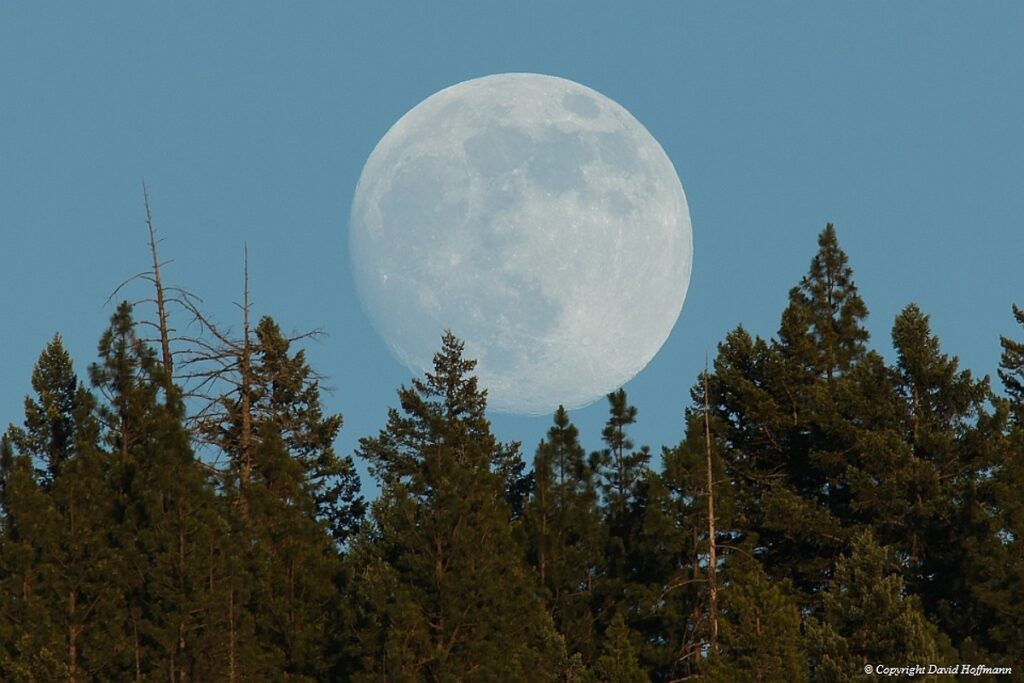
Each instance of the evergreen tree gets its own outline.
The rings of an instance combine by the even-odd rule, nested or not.
[[[622,388],[607,395],[609,403],[609,418],[602,432],[602,439],[607,447],[592,456],[592,466],[598,473],[605,508],[612,517],[624,519],[650,459],[650,450],[646,446],[636,451],[626,429],[636,421],[637,409],[628,403],[626,392]]]
[[[701,661],[712,639],[709,569],[709,546],[707,458],[703,413],[703,386],[699,385],[693,389],[695,408],[687,411],[686,438],[676,447],[663,449],[663,468],[658,478],[663,494],[656,496],[658,506],[647,509],[644,534],[657,543],[646,543],[651,549],[651,555],[661,563],[659,569],[652,573],[661,577],[660,585],[652,584],[642,602],[643,626],[633,625],[644,633],[647,644],[641,648],[642,660],[649,668],[655,680],[669,680],[701,675]],[[712,444],[712,458],[717,544],[730,541],[734,535],[734,495],[723,470],[718,445]]]
[[[824,613],[821,621],[809,617],[807,631],[814,679],[824,681],[868,680],[872,677],[863,674],[865,664],[906,662],[925,663],[944,661],[955,656],[947,640],[924,616],[916,598],[905,595],[904,584],[890,551],[878,545],[870,531],[861,531],[853,538],[848,556],[844,554],[837,563],[834,579],[823,597]]]
[[[12,437],[21,452],[29,455],[35,462],[41,483],[47,490],[51,487],[64,461],[73,456],[75,451],[75,409],[80,398],[78,380],[73,371],[71,359],[64,348],[60,335],[55,335],[42,353],[32,372],[31,384],[37,398],[26,397],[25,402],[25,429],[12,432]]]
[[[402,413],[391,409],[387,425],[378,437],[361,439],[360,455],[370,461],[383,490],[372,508],[372,523],[354,544],[352,558],[356,568],[354,650],[361,672],[355,680],[555,680],[567,667],[563,647],[536,593],[509,524],[511,509],[505,497],[507,462],[517,451],[496,441],[485,416],[486,396],[471,373],[476,363],[462,357],[463,344],[448,332],[434,361],[434,372],[399,391]]]
[[[638,663],[634,649],[630,641],[628,628],[621,614],[617,614],[611,621],[605,637],[601,655],[597,659],[594,668],[597,680],[603,683],[646,683],[650,679]]]
[[[361,520],[363,503],[358,490],[360,485],[351,458],[338,458],[333,445],[342,424],[341,415],[325,415],[320,400],[320,385],[302,350],[292,352],[292,342],[271,318],[265,316],[250,333],[247,323],[243,338],[218,352],[233,370],[231,391],[220,398],[221,412],[208,411],[200,425],[201,432],[228,457],[224,494],[231,504],[224,512],[243,554],[232,562],[225,579],[229,584],[226,608],[231,668],[241,678],[264,678],[280,672],[294,679],[326,677],[336,646],[332,619],[341,607],[337,583],[341,569],[338,544],[344,544]]]
[[[854,517],[847,467],[859,457],[866,414],[874,410],[879,392],[886,394],[884,367],[878,355],[866,352],[867,332],[862,323],[868,313],[853,281],[852,272],[830,223],[818,238],[819,248],[808,273],[790,293],[789,304],[783,314],[777,343],[753,338],[741,327],[731,333],[720,347],[708,385],[716,439],[723,444],[726,469],[741,503],[736,521],[762,557],[769,576],[790,579],[811,598],[824,584]]]
[[[22,628],[31,635],[36,652],[23,652],[22,665],[45,658],[48,667],[32,675],[44,678],[58,675],[71,681],[98,675],[111,665],[110,651],[118,644],[113,620],[97,619],[98,614],[115,616],[122,600],[113,588],[112,575],[116,575],[116,559],[107,533],[110,521],[110,497],[105,475],[105,455],[98,449],[99,426],[94,416],[94,397],[79,383],[59,336],[55,336],[41,355],[31,377],[36,396],[25,400],[25,429],[11,428],[9,447],[21,454],[12,458],[12,499],[7,514],[15,529],[27,522],[37,526],[35,532],[21,541],[33,547],[33,579],[29,581],[29,603],[37,608]],[[29,462],[37,462],[38,489],[29,479]],[[7,670],[5,678],[24,678],[26,670]],[[28,493],[33,503],[26,507],[18,501]],[[8,547],[0,555],[9,558]]]
[[[0,625],[0,672],[5,680],[18,681],[54,680],[66,675],[61,659],[60,636],[57,618],[47,594],[45,546],[55,522],[53,511],[47,496],[37,480],[30,456],[15,453],[10,433],[3,435],[0,451],[0,504],[4,513],[0,539],[0,596],[3,600]]]
[[[832,224],[828,224],[818,238],[818,252],[812,260],[808,274],[790,291],[789,305],[783,314],[779,335],[781,346],[790,360],[811,374],[831,380],[849,371],[865,354],[869,335],[863,324],[868,312],[853,280],[853,274],[844,251],[840,248],[836,232]]]
[[[1007,337],[1001,337],[1002,353],[999,374],[1005,388],[1012,401],[1015,417],[1018,422],[1024,422],[1024,379],[1024,342],[1011,339]],[[1014,305],[1012,308],[1014,316],[1017,322],[1024,326],[1024,310]]]
[[[734,553],[730,560],[730,569],[722,594],[722,616],[718,650],[710,654],[708,662],[708,675],[712,680],[742,683],[748,681],[807,680],[806,654],[801,634],[801,617],[796,603],[788,593],[788,582],[772,583],[756,561]]]
[[[325,415],[321,404],[319,380],[306,360],[304,350],[290,352],[290,342],[271,318],[265,316],[256,327],[257,344],[254,371],[254,421],[257,440],[269,431],[280,439],[301,472],[298,485],[314,504],[313,517],[327,524],[336,541],[342,543],[360,526],[365,504],[359,493],[360,483],[351,457],[340,457],[335,453],[334,444],[343,422],[341,414]]]
[[[649,449],[645,446],[636,451],[626,429],[636,421],[637,409],[629,403],[623,388],[608,394],[609,418],[601,434],[607,448],[590,455],[590,467],[596,472],[598,488],[601,492],[603,513],[608,533],[605,555],[607,562],[607,578],[614,582],[629,581],[633,566],[629,545],[643,524],[643,495],[650,457]]]
[[[601,511],[605,528],[604,570],[596,583],[595,610],[600,629],[606,631],[614,614],[623,614],[629,626],[633,626],[631,615],[636,612],[644,594],[653,590],[660,590],[663,577],[652,572],[651,560],[658,564],[660,559],[650,552],[655,548],[647,543],[650,539],[643,529],[648,510],[658,508],[658,504],[651,501],[652,483],[658,484],[648,468],[651,451],[645,446],[636,451],[628,433],[628,427],[635,423],[638,410],[629,403],[625,390],[620,389],[607,395],[610,414],[601,435],[607,447],[590,455],[590,466],[595,472],[598,487],[601,493]],[[659,494],[664,489],[654,487]]]
[[[957,359],[941,353],[938,339],[931,334],[928,317],[911,304],[896,318],[892,338],[897,351],[896,384],[903,409],[895,412],[901,417],[903,441],[909,446],[910,461],[905,468],[909,485],[900,499],[906,502],[906,510],[889,524],[889,528],[905,530],[889,537],[905,555],[911,589],[922,597],[927,612],[934,615],[957,642],[970,635],[984,620],[975,611],[970,577],[975,570],[965,564],[968,548],[980,549],[999,544],[989,512],[992,502],[990,474],[1000,461],[1004,418],[1001,411],[989,412],[985,407],[993,398],[986,379],[975,381],[968,370],[959,371]]]
[[[1004,337],[1000,339],[1003,349],[999,373],[1008,397],[1006,409],[1010,416],[1007,438],[1001,442],[1001,459],[991,478],[982,481],[989,485],[990,497],[983,509],[993,517],[989,537],[984,537],[967,548],[963,562],[966,568],[973,570],[968,578],[971,596],[978,606],[980,621],[961,650],[966,657],[972,648],[980,651],[977,659],[989,659],[1011,665],[1024,649],[1024,494],[1024,408],[1024,343]],[[1017,321],[1024,327],[1024,311],[1014,305],[1013,312]]]
[[[112,477],[116,487],[114,539],[118,546],[118,589],[128,598],[121,644],[114,649],[123,655],[119,677],[164,677],[174,681],[221,678],[226,668],[218,609],[224,597],[218,575],[221,562],[217,554],[218,542],[227,532],[219,515],[213,487],[191,451],[189,436],[182,423],[182,403],[175,387],[167,384],[153,350],[137,338],[130,305],[119,306],[99,344],[100,360],[89,369],[93,383],[108,401],[99,411],[112,452]]]
[[[592,471],[586,462],[585,453],[578,439],[578,430],[570,421],[567,411],[561,405],[554,415],[554,424],[538,447],[534,461],[534,489],[526,506],[523,521],[529,560],[536,569],[539,583],[545,595],[549,611],[559,632],[565,637],[567,652],[580,654],[586,661],[591,661],[595,654],[595,637],[591,604],[595,578],[601,572],[603,544],[602,529]]]

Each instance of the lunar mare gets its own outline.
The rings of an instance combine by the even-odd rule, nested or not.
[[[684,191],[670,159],[646,129],[622,107],[596,91],[564,79],[533,74],[502,74],[463,82],[432,95],[403,116],[378,143],[362,170],[351,211],[350,252],[358,291],[370,319],[399,360],[418,373],[430,369],[445,328],[466,342],[465,355],[478,360],[477,375],[492,408],[504,412],[534,414],[583,406],[617,388],[637,374],[660,349],[679,317],[690,279],[692,252],[691,224]]]

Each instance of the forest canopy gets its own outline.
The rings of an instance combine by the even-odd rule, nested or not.
[[[870,680],[869,666],[965,664],[1013,668],[1013,680],[1024,679],[1024,311],[1013,307],[1019,335],[1002,339],[998,391],[943,349],[924,311],[910,303],[892,321],[892,363],[873,348],[865,324],[868,311],[832,225],[825,227],[806,275],[790,291],[776,336],[766,340],[738,327],[724,337],[705,373],[694,379],[683,441],[652,448],[634,443],[629,430],[643,415],[623,389],[610,393],[601,449],[587,454],[567,411],[560,408],[532,452],[494,436],[487,414],[487,396],[458,337],[444,334],[431,371],[402,387],[380,433],[361,436],[354,454],[335,452],[343,417],[324,410],[320,377],[301,349],[307,335],[287,335],[271,316],[251,322],[248,295],[243,296],[241,333],[230,335],[206,318],[193,296],[164,286],[153,239],[151,318],[126,301],[117,306],[83,375],[56,334],[31,371],[32,392],[0,445],[0,680],[343,681],[491,681]],[[185,309],[199,329],[193,337],[174,336],[166,321],[171,307]],[[362,462],[381,492],[372,502],[363,499],[356,462]]]

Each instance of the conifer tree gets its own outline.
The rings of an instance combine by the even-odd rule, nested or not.
[[[747,681],[807,680],[806,652],[801,635],[801,618],[796,602],[787,594],[788,582],[771,583],[756,560],[738,553],[732,555],[722,594],[722,614],[719,649],[709,654],[707,675],[713,680],[743,683]]]
[[[326,676],[334,647],[331,619],[338,612],[340,596],[336,583],[341,572],[339,548],[361,521],[363,502],[359,494],[359,481],[351,459],[337,456],[333,443],[342,424],[341,415],[325,415],[321,404],[319,380],[307,362],[303,350],[292,351],[292,342],[272,319],[264,316],[250,332],[246,297],[243,337],[238,341],[216,332],[222,344],[214,353],[231,371],[219,375],[231,389],[220,397],[220,410],[205,410],[199,425],[205,439],[228,457],[223,490],[229,506],[223,513],[244,553],[231,564],[227,576],[229,594],[226,606],[230,662],[240,679],[266,677],[277,671],[294,678]]]
[[[853,538],[848,555],[843,555],[837,563],[833,581],[823,596],[824,613],[821,622],[810,617],[806,628],[814,680],[827,681],[862,680],[865,664],[896,662],[938,662],[954,656],[948,641],[924,616],[915,597],[905,595],[904,584],[891,553],[877,543],[870,531],[861,531]]]
[[[570,421],[567,411],[561,405],[554,415],[554,423],[537,449],[534,461],[534,488],[525,510],[523,525],[529,559],[536,570],[539,583],[545,595],[549,611],[559,632],[564,636],[568,653],[580,653],[588,662],[594,657],[595,637],[591,603],[595,579],[601,572],[603,544],[602,528],[592,471],[586,461],[585,452],[579,442],[577,429]]]
[[[665,492],[657,509],[648,509],[644,532],[658,539],[656,554],[663,563],[660,592],[648,594],[643,611],[647,613],[645,633],[654,636],[648,640],[661,644],[660,648],[642,648],[643,659],[659,680],[701,675],[700,663],[712,640],[710,585],[710,554],[709,549],[707,445],[705,440],[703,406],[703,383],[693,388],[694,405],[700,407],[686,410],[686,438],[674,448],[663,448],[663,467],[658,479]],[[731,539],[735,533],[733,529],[734,501],[730,483],[723,471],[718,443],[711,442],[717,544]],[[724,559],[719,554],[717,563],[720,568]]]
[[[602,432],[602,439],[607,447],[593,456],[594,466],[598,473],[604,504],[610,515],[616,518],[624,518],[650,459],[650,450],[646,446],[636,451],[626,429],[636,421],[637,409],[628,403],[626,392],[622,388],[607,395],[609,406],[609,418]]]
[[[72,368],[72,363],[59,335],[55,335],[42,353],[32,372],[31,383],[37,398],[25,398],[25,428],[11,433],[19,451],[29,455],[35,462],[41,484],[47,489],[51,487],[64,461],[73,456],[75,451],[75,416],[76,404],[80,398],[78,382]]]
[[[868,334],[862,323],[868,312],[859,295],[845,254],[840,247],[831,223],[818,238],[818,250],[805,277],[791,291],[776,343],[753,338],[741,327],[729,335],[719,349],[709,387],[716,438],[723,442],[728,471],[742,504],[737,521],[762,555],[767,573],[774,578],[791,577],[810,597],[823,585],[847,533],[843,529],[853,521],[847,466],[858,457],[864,411],[873,409],[873,398],[886,388],[875,381],[886,376],[879,356],[866,352]]]
[[[927,611],[939,617],[947,630],[958,640],[969,634],[972,609],[971,587],[963,581],[972,572],[963,564],[967,547],[979,548],[998,542],[983,510],[972,510],[972,506],[991,507],[984,502],[991,497],[988,473],[999,464],[1004,420],[1000,411],[990,412],[985,407],[992,399],[987,378],[976,382],[968,370],[959,371],[957,359],[941,353],[938,339],[931,332],[928,317],[912,304],[897,317],[893,330],[893,340],[897,353],[896,386],[904,408],[896,413],[901,417],[903,441],[911,448],[907,476],[889,478],[908,480],[909,485],[899,498],[907,502],[907,509],[889,522],[889,528],[906,530],[892,539],[906,555],[912,589],[921,595]]]
[[[620,389],[607,395],[609,403],[609,417],[601,434],[607,448],[591,455],[590,466],[596,472],[598,486],[602,496],[602,507],[608,534],[606,552],[608,578],[614,581],[628,581],[631,571],[630,544],[643,522],[642,495],[647,474],[651,451],[645,446],[636,451],[627,431],[628,426],[635,423],[638,410],[629,403],[625,390]]]
[[[864,375],[856,372],[866,363],[881,364],[877,355],[868,354],[866,346],[869,336],[864,324],[868,311],[860,296],[845,252],[840,248],[834,227],[829,223],[818,238],[818,253],[813,257],[808,273],[790,293],[789,304],[783,313],[779,334],[783,390],[787,395],[794,422],[790,440],[791,460],[787,467],[792,490],[804,503],[790,507],[796,501],[783,495],[779,512],[786,514],[804,514],[817,519],[820,526],[839,525],[849,517],[850,496],[845,469],[857,447],[860,410],[871,403],[863,394],[873,389],[859,381]],[[822,537],[821,563],[825,567],[842,539]]]
[[[324,677],[332,646],[328,617],[339,609],[336,582],[341,568],[335,539],[343,543],[362,519],[362,501],[358,494],[358,480],[351,458],[339,459],[332,446],[343,421],[340,415],[324,415],[320,400],[319,384],[301,350],[291,353],[289,342],[272,319],[265,317],[257,325],[250,404],[253,454],[250,476],[242,491],[248,513],[245,526],[257,545],[255,574],[259,583],[253,599],[257,630],[263,640],[273,646],[284,672],[292,676]],[[237,430],[242,424],[237,417],[232,429]]]
[[[602,648],[602,652],[595,663],[594,670],[597,680],[603,683],[647,683],[649,679],[637,660],[636,654],[629,636],[629,630],[621,614],[616,614],[609,624]]]
[[[46,546],[55,522],[53,511],[47,495],[37,480],[31,457],[25,454],[16,454],[9,432],[3,436],[0,445],[0,508],[3,514],[0,530],[0,597],[3,601],[0,613],[0,672],[5,680],[18,681],[55,680],[68,674],[61,661],[60,634],[54,607],[48,595]]]
[[[1018,422],[1024,422],[1024,378],[1024,341],[1019,341],[1006,337],[1001,337],[1002,353],[1000,367],[998,373],[1008,394],[1011,398],[1015,417]],[[1024,310],[1014,305],[1012,309],[1014,317],[1018,323],[1024,326]]]
[[[978,624],[970,637],[971,642],[960,648],[967,655],[971,647],[980,650],[983,657],[1011,665],[1024,649],[1024,493],[1024,367],[1024,342],[1001,337],[1002,352],[999,374],[1008,397],[1006,409],[1010,417],[1006,439],[1002,441],[1002,457],[990,481],[991,497],[986,509],[995,511],[989,543],[976,543],[966,549],[964,564],[975,571],[970,577],[971,596],[977,601],[983,622]],[[1024,326],[1024,311],[1014,305],[1013,312],[1017,322]]]
[[[112,453],[112,477],[116,485],[114,541],[118,544],[120,570],[118,587],[128,599],[121,646],[116,649],[124,654],[119,677],[143,678],[157,675],[175,681],[222,677],[224,660],[219,654],[222,644],[217,613],[223,597],[218,575],[217,542],[227,531],[218,515],[214,490],[191,451],[189,436],[182,423],[182,403],[173,383],[169,392],[154,351],[137,337],[130,304],[120,304],[99,344],[100,361],[89,368],[93,384],[108,401],[99,411]]]
[[[844,251],[840,248],[836,232],[832,224],[828,224],[818,238],[818,251],[812,260],[808,274],[790,291],[788,308],[783,313],[779,336],[782,347],[791,361],[817,376],[832,379],[847,372],[864,356],[869,335],[863,324],[868,312],[853,280],[853,274]]]
[[[45,532],[31,539],[38,549],[37,566],[42,581],[34,595],[45,605],[52,632],[38,622],[32,629],[38,639],[49,632],[52,640],[44,645],[69,681],[97,675],[110,666],[110,653],[117,642],[114,618],[123,602],[115,590],[113,578],[117,573],[116,560],[107,532],[111,520],[110,491],[106,476],[106,458],[99,448],[99,425],[94,415],[95,401],[89,392],[79,383],[59,336],[55,336],[41,355],[31,377],[36,398],[26,398],[25,429],[11,429],[12,441],[22,456],[42,464],[36,469],[46,498],[40,499],[37,511],[44,511],[48,521]]]
[[[566,667],[563,645],[537,595],[509,525],[511,509],[503,493],[507,483],[503,467],[518,451],[496,441],[485,415],[486,396],[471,373],[476,363],[462,357],[463,344],[447,332],[434,362],[434,371],[398,391],[403,412],[389,410],[388,424],[377,437],[360,440],[360,455],[369,461],[383,488],[372,508],[372,523],[353,545],[352,560],[356,564],[354,650],[360,671],[355,680],[554,680]]]
[[[651,483],[654,479],[649,470],[650,450],[645,446],[636,451],[628,433],[628,427],[635,423],[638,410],[629,403],[625,390],[621,389],[608,394],[609,416],[601,435],[607,447],[590,455],[590,466],[595,472],[598,487],[601,493],[601,510],[605,528],[604,570],[597,584],[595,608],[601,630],[607,630],[613,614],[623,613],[629,626],[633,626],[629,618],[629,612],[636,609],[641,593],[661,582],[662,577],[653,575],[649,560],[654,560],[646,543],[649,539],[644,533],[644,525],[648,510],[659,506],[650,502]]]

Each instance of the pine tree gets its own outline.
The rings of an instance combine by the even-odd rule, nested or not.
[[[706,440],[703,410],[704,386],[700,383],[693,389],[694,407],[686,411],[686,436],[676,447],[663,449],[663,467],[658,479],[665,493],[656,497],[660,504],[647,510],[644,534],[650,538],[651,554],[660,561],[661,583],[658,592],[650,591],[645,595],[640,612],[646,614],[641,630],[649,642],[659,644],[641,648],[642,658],[658,681],[701,675],[700,664],[713,640],[712,611],[710,596],[710,555],[708,510],[708,444]],[[722,468],[719,444],[711,442],[712,481],[714,485],[716,544],[731,540],[733,536],[735,500],[731,486]],[[718,554],[716,570],[722,566],[722,557]]]
[[[731,558],[722,595],[722,617],[718,651],[710,653],[707,674],[712,680],[742,683],[748,681],[807,680],[806,652],[801,635],[801,619],[797,604],[787,592],[790,588],[787,582],[770,582],[757,561],[735,553]]]
[[[789,379],[796,373],[777,344],[751,337],[742,327],[731,332],[719,346],[708,388],[712,415],[711,426],[714,440],[721,444],[726,476],[737,500],[734,525],[738,535],[737,541],[751,544],[757,550],[770,577],[780,579],[791,578],[799,589],[811,594],[820,587],[843,540],[842,525],[824,501],[828,481],[813,461],[821,431],[816,422],[813,394],[818,378]]]
[[[893,662],[937,662],[955,656],[947,640],[924,616],[915,597],[905,595],[904,584],[891,553],[877,543],[870,531],[861,531],[854,537],[848,555],[840,556],[832,583],[823,596],[824,613],[821,621],[809,617],[806,629],[814,679],[825,681],[867,680],[872,677],[863,675],[864,665]]]
[[[998,544],[986,508],[991,508],[990,473],[1000,462],[1004,417],[1000,411],[991,412],[985,408],[992,400],[987,378],[975,382],[969,370],[959,371],[958,360],[941,353],[938,339],[931,332],[928,318],[916,306],[910,305],[897,318],[892,332],[897,353],[896,384],[903,407],[901,414],[903,441],[909,446],[910,460],[906,469],[909,486],[901,497],[909,505],[894,521],[890,516],[890,528],[905,529],[902,535],[893,534],[891,538],[906,555],[911,589],[920,594],[928,612],[937,616],[944,627],[958,642],[976,629],[970,576],[974,570],[964,564],[965,550]]]
[[[879,392],[886,392],[884,367],[879,356],[866,352],[868,334],[862,323],[868,312],[853,280],[852,271],[830,223],[822,233],[808,273],[792,291],[781,321],[778,342],[765,342],[738,328],[720,345],[709,387],[716,439],[723,443],[727,471],[741,503],[736,519],[745,537],[754,542],[770,577],[791,579],[811,598],[823,584],[848,532],[844,529],[855,521],[847,467],[859,457],[866,411],[872,411]]]
[[[808,274],[790,291],[789,305],[783,314],[779,337],[782,346],[790,360],[813,374],[830,380],[847,372],[865,355],[869,334],[862,324],[868,312],[853,280],[853,274],[844,251],[840,248],[836,232],[832,224],[828,224],[818,238],[818,252],[812,260]]]
[[[334,442],[343,423],[341,414],[325,415],[320,399],[320,384],[301,349],[291,354],[289,341],[270,317],[263,317],[257,326],[256,362],[254,368],[254,401],[255,431],[258,439],[269,430],[280,438],[301,471],[300,486],[314,503],[313,517],[327,524],[335,540],[342,544],[360,525],[365,505],[359,493],[360,483],[351,457],[339,457],[334,450]]]
[[[39,609],[29,624],[22,625],[26,633],[31,633],[39,654],[45,651],[49,666],[45,673],[75,680],[97,675],[111,667],[110,653],[118,641],[114,619],[122,598],[114,589],[112,578],[117,572],[116,559],[107,533],[111,518],[110,491],[106,478],[105,456],[99,449],[99,426],[94,415],[95,400],[77,379],[59,336],[55,336],[41,355],[31,377],[35,397],[25,399],[25,428],[10,430],[10,441],[27,476],[29,462],[35,462],[39,487],[30,510],[21,510],[16,498],[12,502],[12,519],[18,526],[26,522],[26,514],[43,524],[29,541],[34,548],[34,584],[30,599]],[[15,475],[14,488],[35,486]],[[20,677],[9,670],[5,677]]]
[[[1024,422],[1024,378],[1024,341],[1018,341],[1005,337],[1001,337],[1002,352],[999,375],[1015,409],[1014,413],[1018,422]],[[1024,310],[1014,305],[1012,308],[1013,314],[1017,322],[1024,326]]]
[[[1024,343],[1003,336],[1001,342],[1003,351],[998,372],[1008,396],[1003,408],[1010,416],[1006,438],[1000,441],[1001,458],[990,479],[983,479],[990,493],[981,511],[992,522],[984,527],[992,534],[976,540],[965,548],[963,565],[972,572],[965,578],[978,613],[974,630],[960,647],[966,657],[973,649],[978,651],[976,658],[1012,664],[1024,648],[1024,494],[1024,406]],[[1017,322],[1024,326],[1024,311],[1014,305],[1013,312]]]
[[[840,248],[834,227],[829,223],[818,239],[819,250],[812,260],[808,273],[790,293],[788,305],[782,316],[777,347],[781,356],[783,391],[787,393],[794,423],[789,442],[793,460],[787,467],[793,492],[808,505],[804,510],[790,506],[793,500],[781,500],[784,514],[803,513],[819,518],[819,524],[840,526],[850,515],[846,465],[856,454],[861,409],[871,406],[871,400],[863,395],[866,388],[869,394],[873,388],[860,382],[862,366],[873,362],[880,366],[880,357],[865,350],[869,336],[864,324],[868,311],[860,296],[845,252]],[[823,555],[834,555],[840,538],[826,539],[833,542],[823,544]]]
[[[108,401],[99,411],[112,452],[112,475],[116,487],[114,539],[118,545],[120,571],[118,588],[127,596],[127,612],[123,620],[121,676],[158,676],[178,680],[220,678],[223,672],[222,643],[216,609],[223,597],[219,574],[218,541],[227,531],[218,515],[213,486],[194,457],[182,419],[183,404],[173,383],[169,392],[154,351],[137,337],[130,305],[120,305],[99,344],[100,360],[89,369],[93,383]]]
[[[638,410],[629,403],[625,390],[620,389],[607,395],[610,414],[601,435],[607,447],[590,455],[590,467],[595,471],[598,488],[601,493],[601,512],[605,528],[604,570],[595,585],[595,610],[600,630],[607,630],[613,614],[622,613],[632,628],[632,618],[644,594],[660,589],[663,577],[651,564],[661,565],[654,546],[647,543],[652,540],[643,530],[648,510],[659,508],[658,503],[651,500],[651,483],[655,484],[655,494],[662,493],[648,467],[651,451],[645,446],[636,451],[628,433],[628,427],[635,423]]]
[[[601,434],[607,448],[590,455],[590,466],[596,473],[605,522],[608,532],[606,552],[608,579],[614,582],[628,581],[633,567],[630,551],[630,542],[643,523],[642,497],[651,453],[646,446],[636,451],[626,429],[636,421],[637,409],[629,403],[625,391],[620,389],[608,395],[609,417]]]
[[[603,683],[647,683],[649,677],[643,670],[637,660],[636,655],[629,636],[629,630],[621,614],[616,614],[611,621],[606,634],[602,651],[595,664],[594,669],[597,680]]]
[[[55,680],[68,674],[61,661],[60,636],[57,616],[48,595],[46,545],[53,532],[55,516],[47,495],[37,480],[30,455],[16,454],[10,433],[3,435],[0,445],[0,506],[3,512],[0,540],[0,597],[3,601],[0,624],[0,672],[5,680],[20,681]]]
[[[475,363],[462,357],[463,344],[447,332],[434,362],[434,372],[398,391],[403,411],[390,410],[388,423],[378,437],[361,439],[360,455],[370,461],[383,490],[372,508],[372,524],[353,546],[356,600],[354,653],[362,673],[355,680],[554,680],[565,668],[564,649],[535,591],[509,524],[511,509],[505,497],[507,462],[516,451],[495,440],[485,415],[486,397],[471,374]]]
[[[595,655],[596,642],[591,604],[595,579],[601,573],[603,544],[602,525],[597,506],[597,494],[593,480],[593,473],[586,461],[584,450],[579,442],[577,429],[570,421],[567,411],[560,406],[545,440],[538,445],[534,461],[534,489],[526,505],[523,522],[529,560],[536,570],[539,584],[545,595],[549,611],[559,632],[564,636],[568,653],[580,653],[585,661],[591,661]]]
[[[646,470],[650,457],[649,449],[645,447],[636,452],[626,429],[636,421],[637,409],[628,403],[626,392],[622,388],[607,395],[609,403],[609,418],[602,432],[602,439],[607,447],[593,456],[594,467],[598,473],[604,504],[610,515],[617,518],[625,518],[630,503],[635,495],[636,489]]]
[[[25,429],[13,432],[18,449],[34,459],[42,487],[50,489],[65,460],[73,456],[75,451],[75,411],[79,396],[78,380],[73,371],[71,359],[64,348],[60,335],[55,335],[42,353],[32,372],[31,384],[37,398],[25,398]]]
[[[253,363],[249,423],[252,427],[252,459],[247,481],[239,480],[245,511],[239,530],[253,544],[254,575],[258,583],[250,599],[258,636],[264,645],[270,645],[281,670],[292,677],[323,678],[335,644],[331,641],[330,616],[339,610],[340,597],[336,584],[341,568],[336,542],[344,542],[361,521],[363,503],[358,494],[359,483],[351,458],[338,458],[332,445],[342,424],[341,415],[324,415],[320,400],[319,384],[301,350],[291,353],[290,343],[273,320],[265,317],[257,324]],[[223,427],[224,433],[237,433],[243,423],[237,402],[228,413],[230,421]],[[223,444],[231,455],[239,453],[229,440]]]

